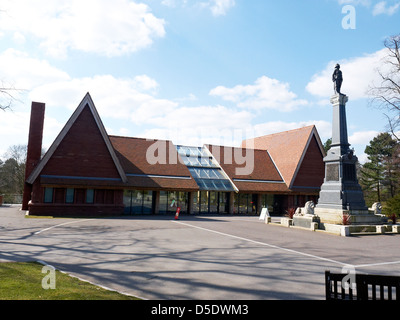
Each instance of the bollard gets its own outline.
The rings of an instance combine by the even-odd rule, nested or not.
[[[177,207],[176,213],[175,216],[175,220],[178,220],[179,219],[180,207]]]

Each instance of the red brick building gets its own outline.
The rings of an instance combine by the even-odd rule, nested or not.
[[[178,206],[183,214],[259,214],[262,207],[267,206],[271,214],[283,214],[290,208],[304,205],[307,200],[316,200],[324,177],[323,148],[315,126],[311,126],[243,141],[242,148],[207,145],[200,147],[176,146],[171,141],[153,140],[108,135],[89,94],[87,94],[59,134],[45,155],[41,159],[41,150],[44,114],[44,104],[33,102],[29,135],[26,178],[23,207],[32,215],[73,216],[93,216],[133,214],[174,214]]]

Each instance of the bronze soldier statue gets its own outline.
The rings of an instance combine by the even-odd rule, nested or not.
[[[334,72],[332,76],[332,80],[334,83],[334,89],[335,93],[341,94],[341,88],[343,80],[342,72],[340,69],[340,65],[338,64],[336,64]]]

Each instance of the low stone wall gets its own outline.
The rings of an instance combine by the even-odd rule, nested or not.
[[[321,223],[320,225],[320,229],[327,232],[334,234],[343,236],[358,235],[374,234],[395,233],[400,233],[400,225],[339,225],[335,224]]]
[[[314,231],[321,231],[340,236],[362,235],[373,234],[382,234],[389,233],[400,234],[400,224],[392,225],[388,224],[382,225],[345,225],[325,223],[318,222],[313,219],[307,219],[300,220],[295,218],[291,219],[285,217],[281,218],[280,225],[285,227],[300,228],[307,230]]]

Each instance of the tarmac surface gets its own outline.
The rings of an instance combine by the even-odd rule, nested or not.
[[[324,271],[340,272],[351,264],[358,273],[380,274],[400,276],[400,234],[394,234],[342,237],[325,233],[265,224],[255,216],[182,216],[176,221],[173,216],[143,216],[87,219],[65,218],[27,218],[18,205],[0,207],[0,262],[15,261],[43,261],[62,271],[90,282],[146,299],[175,300],[321,300],[325,299]]]

